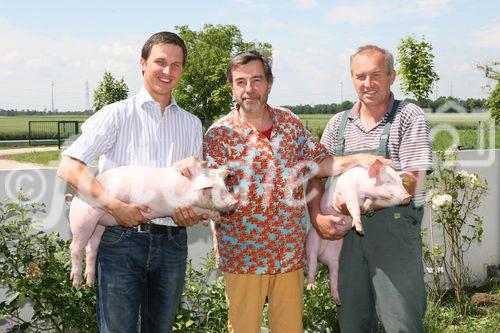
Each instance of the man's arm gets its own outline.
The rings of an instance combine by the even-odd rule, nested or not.
[[[324,239],[335,240],[343,238],[347,234],[349,230],[336,229],[335,224],[342,224],[341,218],[334,216],[321,214],[320,207],[321,198],[324,192],[323,180],[316,178],[309,179],[307,190],[308,196],[308,209],[311,223],[318,233],[319,236]]]
[[[62,160],[57,171],[57,175],[64,180],[86,200],[97,206],[102,208],[112,215],[119,224],[125,227],[133,227],[148,221],[141,212],[148,212],[149,208],[145,207],[140,207],[126,203],[110,195],[97,180],[94,175],[89,169],[85,163],[77,159],[65,156]]]
[[[391,161],[380,156],[363,153],[356,154],[343,156],[330,156],[322,160],[319,164],[318,172],[315,177],[321,178],[338,175],[353,167],[358,166],[368,169],[378,158],[381,162],[386,165],[390,165],[393,163]]]

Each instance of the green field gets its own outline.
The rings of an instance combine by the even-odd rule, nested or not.
[[[481,147],[486,149],[493,148],[500,148],[500,126],[489,127],[492,123],[489,113],[477,113],[473,114],[465,113],[442,113],[436,114],[430,113],[425,115],[430,123],[433,130],[433,150],[442,150],[450,147],[454,141],[454,136],[459,136],[458,146],[468,149],[477,149]],[[317,137],[320,137],[327,123],[332,116],[329,114],[311,114],[309,115],[299,115],[299,116],[311,133]],[[479,141],[479,136],[480,128],[483,132],[483,145]]]
[[[500,148],[500,127],[490,127],[491,121],[489,113],[477,113],[473,114],[463,113],[442,113],[436,114],[430,113],[426,115],[429,120],[434,131],[433,142],[433,150],[441,150],[450,146],[454,140],[453,138],[456,134],[460,138],[458,144],[463,147],[471,149],[477,149],[480,145],[478,137],[479,135],[479,123],[484,130],[483,137],[484,143],[483,148]],[[0,116],[0,140],[14,139],[17,137],[23,137],[27,138],[28,132],[28,122],[46,120],[84,121],[89,116],[79,115],[75,116],[69,115],[34,115],[32,116]],[[330,114],[309,114],[299,116],[306,126],[315,137],[320,137],[328,121],[333,116]],[[489,138],[492,133],[493,139]]]
[[[21,115],[19,116],[0,116],[0,140],[9,140],[28,139],[29,125],[28,126],[29,121],[83,121],[89,117],[85,115]],[[57,137],[57,129],[55,129],[54,137]]]

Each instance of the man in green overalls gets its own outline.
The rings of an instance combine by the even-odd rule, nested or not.
[[[425,175],[432,170],[432,155],[429,125],[421,108],[413,104],[395,100],[390,88],[396,77],[392,53],[371,44],[359,48],[351,57],[351,75],[359,100],[351,109],[335,115],[327,124],[321,140],[332,155],[345,155],[360,152],[372,153],[389,158],[393,161],[395,169],[411,172],[417,177],[417,181],[406,186],[413,198],[410,204],[386,208],[373,207],[361,218],[366,235],[360,235],[354,230],[343,231],[334,227],[338,220],[332,216],[322,215],[319,210],[319,195],[309,203],[310,221],[324,239],[344,239],[339,264],[339,292],[341,303],[338,310],[341,332],[376,332],[378,320],[387,332],[424,332],[422,320],[425,312],[426,300],[422,259],[420,230],[425,196],[422,185]],[[323,193],[321,181],[311,179],[309,188]]]

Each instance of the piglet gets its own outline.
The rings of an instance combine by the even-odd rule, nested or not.
[[[224,181],[228,172],[224,170],[210,169],[205,168],[203,162],[189,158],[178,162],[173,167],[165,168],[159,168],[132,166],[117,167],[106,171],[96,177],[109,194],[125,202],[134,204],[139,207],[147,207],[151,210],[143,215],[149,219],[171,216],[175,209],[179,207],[191,207],[198,214],[206,213],[211,219],[218,219],[220,211],[228,211],[235,208],[239,202],[226,190]],[[85,273],[87,286],[93,286],[95,277],[95,263],[100,241],[106,226],[118,225],[114,217],[100,208],[91,205],[78,196],[65,195],[65,202],[70,205],[69,215],[70,227],[73,236],[70,250],[72,262],[71,277],[74,287],[79,287],[81,283],[83,249],[86,248],[86,269]]]
[[[379,207],[386,207],[403,204],[408,204],[412,196],[407,192],[403,184],[403,180],[416,181],[415,175],[407,172],[396,172],[393,168],[386,166],[377,159],[368,170],[360,167],[355,167],[348,170],[338,177],[330,177],[327,182],[325,192],[321,199],[321,210],[322,214],[341,217],[344,224],[335,226],[336,228],[345,230],[354,227],[358,233],[365,234],[361,221],[361,210],[366,210],[373,204]],[[310,227],[306,240],[306,250],[308,269],[308,290],[314,289],[314,280],[317,268],[317,258],[328,266],[330,287],[332,298],[339,305],[340,301],[338,290],[338,279],[339,257],[342,246],[342,239],[333,241],[321,239],[314,227]],[[336,210],[334,204],[336,198],[345,204],[351,216],[343,215]]]

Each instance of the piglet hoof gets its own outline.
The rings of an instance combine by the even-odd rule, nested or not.
[[[72,280],[72,284],[74,288],[80,288],[81,284],[81,278],[80,274],[79,274],[75,272],[71,272],[70,277],[71,282]]]
[[[76,278],[73,278],[72,280],[72,284],[74,288],[79,289],[81,286],[81,280]]]
[[[336,305],[341,305],[340,298],[337,296],[332,296],[332,298]]]
[[[307,283],[306,289],[309,290],[315,290],[316,287],[314,283],[309,283],[308,285]]]
[[[353,219],[353,223],[352,223],[355,228],[355,229],[360,235],[364,235],[365,234],[364,231],[361,221],[354,221]]]

